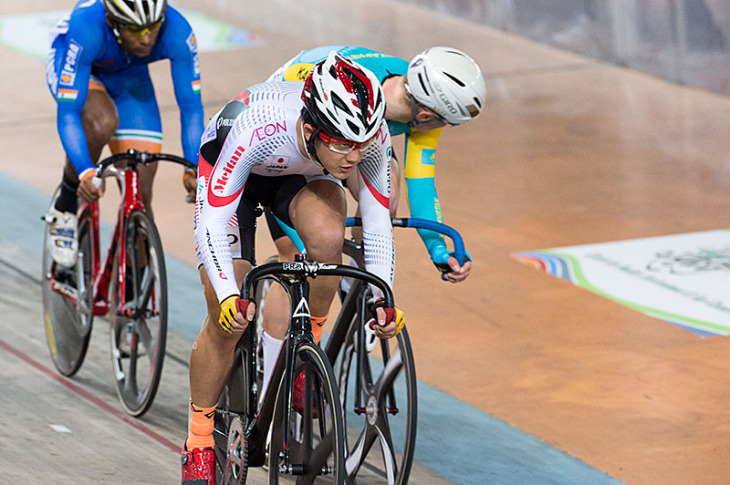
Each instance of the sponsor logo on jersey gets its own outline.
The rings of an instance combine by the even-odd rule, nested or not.
[[[193,68],[195,77],[200,77],[200,70],[198,56],[198,48],[197,39],[192,31],[186,40],[186,44],[187,44],[190,51],[193,55]],[[198,85],[196,90],[195,83],[193,83],[193,89],[198,93],[200,89],[199,81],[197,81]]]
[[[245,149],[239,146],[235,151],[233,155],[223,167],[221,176],[220,174],[213,183],[213,191],[222,194],[226,187],[232,173],[245,150]]]
[[[78,61],[78,59],[83,49],[82,46],[73,40],[71,40],[68,46],[62,70],[61,70],[59,82],[60,85],[71,86],[73,85],[75,80]]]
[[[259,127],[253,130],[249,146],[253,144],[255,138],[259,141],[263,141],[265,138],[276,135],[282,131],[286,132],[286,122],[284,121],[280,123],[279,122],[268,124],[262,127]]]
[[[209,231],[206,231],[206,235],[207,243],[209,251],[212,261],[218,272],[218,276],[222,279],[227,280],[227,278],[223,271],[216,254],[214,245],[213,245]]]
[[[376,141],[380,142],[381,145],[385,144],[387,139],[387,132],[386,127],[381,127],[381,129],[376,133],[375,137]]]
[[[234,119],[219,117],[216,123],[216,128],[219,129],[223,126],[225,126],[230,127],[234,125]]]
[[[274,154],[270,157],[267,160],[264,164],[264,167],[270,172],[282,172],[289,167],[290,156],[283,156]]]
[[[225,195],[226,189],[232,173],[245,150],[244,148],[239,146],[231,157],[226,162],[219,170],[219,164],[223,162],[220,160],[214,169],[214,175],[211,179],[208,196],[210,205],[216,207],[222,207],[236,200],[243,190],[243,186],[234,193],[229,195]]]

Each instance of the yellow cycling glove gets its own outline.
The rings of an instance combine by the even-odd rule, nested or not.
[[[406,321],[406,319],[403,311],[397,308],[395,308],[396,314],[395,320],[397,324],[396,336],[402,329],[403,329]]]
[[[220,305],[221,309],[219,320],[220,326],[227,332],[231,332],[231,326],[234,320],[234,316],[238,311],[238,307],[237,303],[240,297],[236,295],[231,295],[223,300]]]
[[[404,327],[406,319],[403,311],[396,307],[390,308],[385,307],[384,301],[382,299],[378,299],[374,305],[373,310],[377,308],[383,308],[385,312],[386,316],[386,325],[394,320],[397,324],[397,329],[395,335],[397,335]]]

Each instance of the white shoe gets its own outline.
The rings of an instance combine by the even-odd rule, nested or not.
[[[53,207],[45,218],[50,227],[51,247],[51,256],[56,263],[67,268],[71,268],[75,266],[78,248],[77,233],[78,220],[76,215],[72,213],[58,211]]]

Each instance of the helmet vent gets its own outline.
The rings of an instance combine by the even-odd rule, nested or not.
[[[446,76],[461,87],[465,87],[465,84],[460,80],[454,76],[446,72],[444,72],[442,73]]]
[[[348,120],[347,123],[351,130],[357,135],[361,134],[360,133],[360,128],[355,124],[352,121]]]
[[[340,96],[335,93],[332,93],[332,101],[335,107],[345,112],[350,115],[352,115],[352,112],[345,102],[340,98]]]
[[[418,79],[421,86],[426,95],[430,95],[430,93],[426,86],[422,75],[419,72],[418,77]]]
[[[474,97],[473,100],[477,106],[481,109],[482,108],[482,104],[478,98],[476,97]]]

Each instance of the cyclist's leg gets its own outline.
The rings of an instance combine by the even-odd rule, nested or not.
[[[321,263],[339,264],[342,260],[342,241],[344,237],[346,210],[346,199],[342,186],[332,180],[311,180],[292,200],[288,211],[294,227],[306,246],[310,258]],[[319,277],[311,282],[310,301],[310,310],[313,317],[323,317],[327,315],[339,281],[338,277]]]
[[[275,366],[288,326],[290,310],[289,298],[285,290],[278,284],[272,284],[267,292],[263,309],[263,320],[261,338],[261,342],[263,353],[263,386],[260,396],[262,400],[268,387],[269,380]],[[277,254],[279,262],[292,262],[298,250],[292,240],[285,234],[271,210],[267,208],[265,214],[269,231],[277,249]]]
[[[267,335],[279,340],[283,340],[288,326],[289,312],[289,303],[287,294],[280,285],[272,285],[266,297],[266,304],[263,311],[264,324],[263,328]],[[276,247],[279,262],[290,262],[294,261],[294,257],[299,251],[294,242],[285,234],[271,210],[267,208],[264,213],[265,215],[270,234]]]
[[[105,76],[103,79],[111,94],[119,114],[119,124],[109,143],[111,153],[118,153],[126,151],[131,148],[152,153],[160,153],[162,148],[162,131],[160,115],[148,66],[144,65],[131,67],[125,70],[123,75]],[[140,190],[146,210],[151,214],[152,187],[158,164],[156,162],[148,165],[139,167],[140,179]]]

